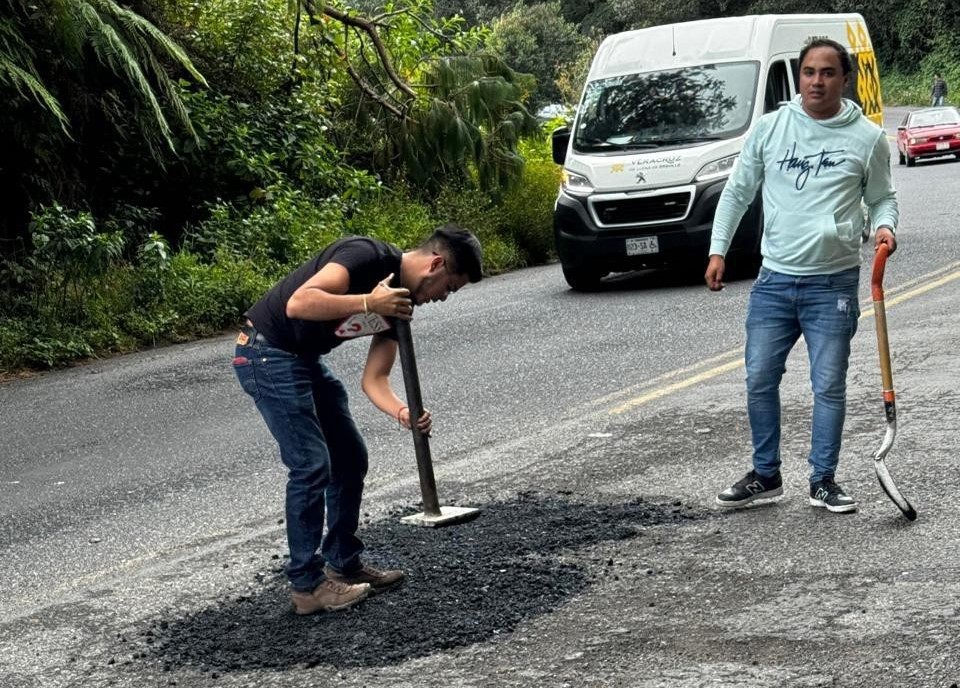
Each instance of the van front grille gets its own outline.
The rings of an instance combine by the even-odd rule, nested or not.
[[[692,192],[684,192],[659,195],[596,201],[593,205],[596,216],[601,226],[609,226],[676,221],[684,217],[690,204]]]

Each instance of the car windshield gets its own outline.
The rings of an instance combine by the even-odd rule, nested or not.
[[[580,108],[573,145],[578,152],[598,152],[653,148],[732,138],[742,134],[749,125],[757,87],[759,63],[753,61],[688,67],[674,70],[633,74],[596,80],[587,84]]]
[[[960,124],[960,111],[953,108],[945,108],[941,110],[930,110],[913,113],[910,118],[909,127],[925,127],[947,125],[955,125]]]

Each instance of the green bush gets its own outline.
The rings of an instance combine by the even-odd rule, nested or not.
[[[87,301],[101,287],[103,275],[119,262],[124,248],[124,238],[121,232],[98,232],[93,216],[89,212],[69,210],[55,203],[49,206],[42,206],[33,216],[29,227],[34,250],[20,262],[28,270],[23,275],[25,291],[33,294],[36,309],[47,312],[52,319],[64,320],[73,324],[82,324]]]
[[[25,369],[39,369],[63,366],[78,359],[93,357],[98,353],[94,333],[88,327],[80,326],[49,318],[7,318],[0,321],[0,373],[7,373]]]
[[[502,210],[504,229],[512,235],[528,264],[541,264],[551,259],[554,253],[553,222],[553,209],[560,181],[560,169],[553,161],[548,137],[524,140],[521,149],[526,161],[520,184],[508,192],[504,198]]]
[[[217,254],[215,262],[209,263],[194,254],[184,251],[173,258],[165,283],[168,303],[173,311],[165,315],[170,321],[170,336],[174,339],[186,339],[201,334],[210,334],[238,322],[242,313],[260,297],[271,286],[277,277],[276,272],[263,272],[262,266],[249,260],[239,260],[226,253]]]
[[[52,297],[43,297],[32,314],[0,319],[0,373],[26,368],[45,368],[61,366],[76,360],[106,353],[129,351],[140,347],[187,340],[216,333],[238,322],[243,312],[267,290],[279,276],[277,268],[267,269],[249,260],[239,260],[227,253],[215,254],[211,262],[183,250],[170,258],[167,268],[158,271],[156,265],[120,265],[103,272],[72,320],[59,317],[60,309]]]
[[[343,218],[339,204],[332,202],[316,202],[300,191],[283,184],[277,184],[265,189],[255,189],[250,200],[241,204],[219,201],[209,206],[209,218],[186,230],[184,245],[189,252],[209,258],[218,252],[239,260],[248,260],[262,264],[267,271],[273,266],[297,264],[305,260],[342,233]]]
[[[209,217],[190,228],[178,250],[153,228],[157,214],[149,208],[124,207],[102,221],[103,232],[90,214],[54,205],[40,210],[32,223],[34,244],[0,263],[0,287],[8,296],[0,305],[0,371],[61,366],[77,359],[210,335],[236,324],[244,311],[286,272],[344,234],[374,236],[406,250],[418,244],[437,226],[451,221],[472,230],[482,242],[486,274],[494,274],[548,259],[552,248],[551,216],[558,171],[550,159],[547,139],[540,137],[521,143],[527,162],[520,184],[496,199],[475,187],[447,183],[432,199],[423,199],[407,187],[371,189],[368,177],[355,175],[353,188],[319,201],[281,176],[266,188],[257,188],[246,198],[210,203]]]
[[[374,199],[363,203],[345,224],[345,234],[373,236],[404,249],[415,247],[438,226],[450,222],[460,225],[476,234],[483,248],[485,270],[489,275],[520,267],[528,262],[510,234],[504,234],[502,209],[493,202],[489,195],[477,189],[465,188],[460,185],[447,185],[441,189],[431,205],[415,198],[411,191],[403,187],[389,191],[385,189]]]
[[[517,245],[511,238],[498,235],[478,235],[483,248],[483,261],[485,273],[489,275],[502,273],[525,265],[525,259]]]
[[[462,186],[444,186],[434,202],[434,211],[440,223],[453,222],[475,233],[483,248],[485,273],[495,274],[520,267],[527,263],[522,251],[510,234],[503,232],[503,209],[486,194],[476,189],[463,188]]]
[[[393,190],[384,189],[374,197],[362,203],[345,224],[344,234],[375,237],[404,249],[410,248],[420,243],[435,227],[437,223],[430,211],[429,207],[415,199],[410,191],[403,187]]]

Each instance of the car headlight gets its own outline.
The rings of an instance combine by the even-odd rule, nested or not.
[[[711,162],[703,166],[695,177],[695,181],[704,181],[729,176],[739,155],[735,154],[730,156]]]
[[[927,139],[923,137],[910,137],[909,142],[910,145],[915,145],[920,143],[924,143],[928,140]]]
[[[564,169],[562,175],[562,189],[570,194],[581,196],[586,196],[593,193],[594,189],[590,181],[586,176]]]

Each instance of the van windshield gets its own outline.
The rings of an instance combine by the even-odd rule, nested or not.
[[[587,86],[581,103],[573,145],[577,152],[599,152],[647,149],[732,138],[744,133],[749,125],[757,87],[759,63],[751,61],[687,67],[674,70],[625,75],[592,81]]]

